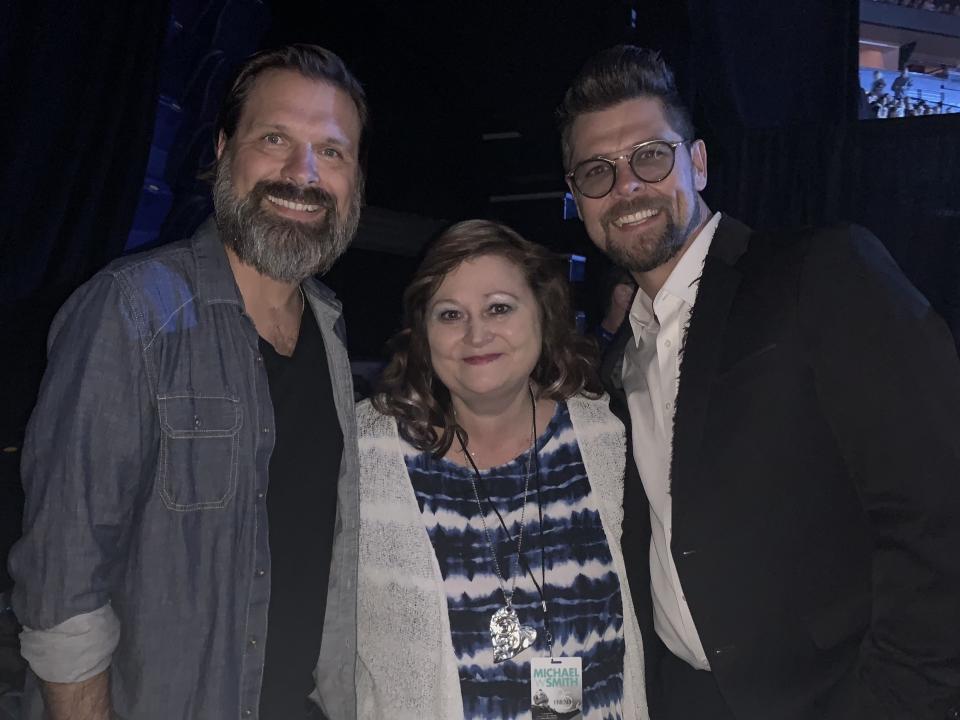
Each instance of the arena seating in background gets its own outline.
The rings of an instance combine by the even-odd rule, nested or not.
[[[901,73],[895,71],[860,67],[859,80],[866,97],[872,117],[885,118],[951,114],[960,112],[960,72],[947,72],[944,77],[908,72],[909,83],[903,92],[898,95],[894,90],[894,84]]]
[[[960,0],[872,0],[875,2],[937,12],[960,15]]]

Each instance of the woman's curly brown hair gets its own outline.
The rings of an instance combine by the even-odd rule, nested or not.
[[[434,373],[427,334],[427,306],[447,275],[468,260],[491,255],[502,257],[520,268],[538,303],[542,337],[541,355],[531,375],[539,397],[562,401],[578,393],[597,397],[602,391],[596,372],[596,344],[578,333],[574,321],[569,288],[560,258],[542,247],[526,240],[513,230],[495,221],[476,219],[457,223],[442,232],[431,245],[403,297],[403,328],[388,344],[393,356],[382,374],[379,392],[371,399],[376,410],[396,418],[402,436],[419,449],[440,456],[447,452],[455,436],[456,428],[448,390]]]

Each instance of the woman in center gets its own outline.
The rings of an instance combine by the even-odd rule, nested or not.
[[[573,716],[579,704],[585,720],[633,720],[647,717],[641,640],[630,597],[620,546],[625,449],[624,428],[608,409],[594,372],[592,342],[576,334],[567,283],[558,259],[505,226],[490,221],[470,220],[451,226],[433,243],[404,296],[404,327],[392,342],[393,356],[383,375],[381,392],[358,406],[361,467],[358,696],[360,718],[503,720]]]

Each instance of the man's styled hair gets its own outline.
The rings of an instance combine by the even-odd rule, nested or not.
[[[369,117],[365,93],[360,83],[336,54],[320,46],[307,44],[295,44],[275,49],[262,51],[251,56],[240,68],[220,107],[215,126],[215,143],[222,131],[228,141],[236,131],[245,102],[257,77],[267,70],[293,70],[308,78],[325,82],[348,93],[355,106],[361,123],[361,137],[358,152],[362,169],[365,164],[365,140]]]
[[[561,136],[564,167],[569,171],[572,160],[572,148],[570,144],[570,135],[573,123],[582,114],[604,110],[627,100],[646,97],[660,99],[667,122],[685,140],[694,139],[695,131],[691,117],[677,90],[673,73],[657,51],[630,45],[618,45],[602,51],[588,60],[571,83],[556,113]]]
[[[578,393],[599,396],[602,389],[596,374],[596,349],[592,341],[580,335],[576,330],[569,287],[560,258],[541,246],[526,240],[510,228],[494,221],[477,219],[460,222],[443,231],[431,245],[403,297],[403,328],[391,341],[392,358],[382,374],[379,392],[372,399],[374,407],[382,413],[395,417],[402,435],[417,448],[441,456],[450,448],[456,427],[448,390],[434,373],[427,333],[429,303],[446,277],[463,263],[484,256],[499,256],[519,268],[537,301],[542,335],[541,355],[531,375],[541,397],[562,401]]]

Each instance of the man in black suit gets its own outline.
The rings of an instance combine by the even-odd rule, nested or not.
[[[707,156],[659,53],[621,45],[592,58],[573,82],[559,111],[567,179],[590,237],[613,261],[631,271],[640,289],[603,366],[612,406],[626,424],[629,448],[623,543],[636,608],[645,636],[648,693],[654,720],[960,719],[960,365],[947,329],[871,234],[854,226],[763,235],[709,209],[700,195],[707,183]]]

